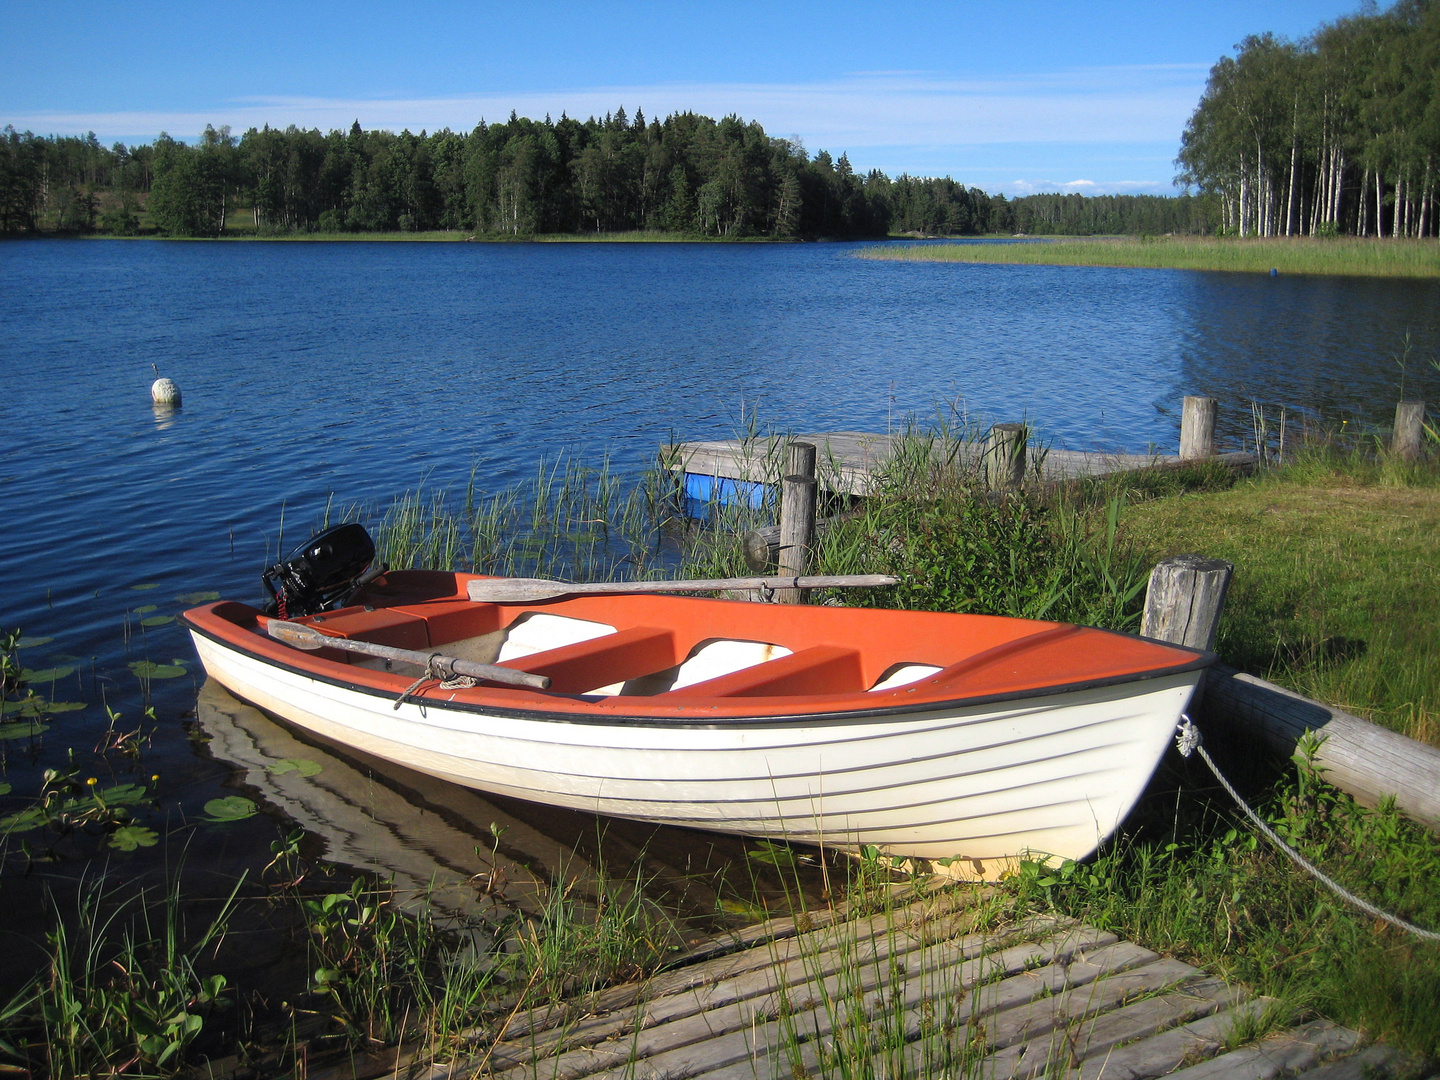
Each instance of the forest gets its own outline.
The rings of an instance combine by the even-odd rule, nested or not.
[[[846,159],[767,135],[759,123],[682,113],[651,121],[620,109],[602,118],[535,121],[513,115],[504,123],[479,123],[470,133],[364,130],[356,123],[347,131],[252,129],[238,137],[210,126],[193,145],[162,134],[152,145],[103,147],[93,135],[44,137],[6,127],[0,140],[0,233],[224,235],[240,209],[257,235],[451,231],[491,238],[643,230],[700,237],[785,239],[906,234],[957,236],[997,233],[1204,233],[1218,222],[1213,200],[1193,197],[1038,195],[1009,199],[948,179],[856,173]]]
[[[1218,198],[1225,231],[1241,236],[1311,235],[1436,236],[1436,167],[1440,160],[1440,1],[1402,0],[1386,11],[1367,10],[1322,26],[1307,41],[1291,42],[1267,33],[1245,38],[1234,57],[1223,57],[1211,70],[1204,94],[1183,135],[1177,181]]]

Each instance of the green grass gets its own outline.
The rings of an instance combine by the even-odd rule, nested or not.
[[[1188,493],[1132,506],[1123,525],[1127,539],[1155,559],[1187,551],[1227,559],[1236,566],[1217,640],[1217,650],[1229,663],[1433,745],[1440,745],[1440,664],[1435,661],[1440,635],[1440,474],[1432,467],[1410,467],[1350,454],[1311,451],[1294,463],[1239,482],[1229,490]]]
[[[1268,273],[1273,268],[1284,274],[1357,275],[1387,277],[1440,277],[1440,244],[1433,240],[1400,240],[1365,238],[1285,238],[1251,239],[1187,237],[1105,237],[1022,243],[984,243],[871,247],[857,253],[860,258],[893,261],[1132,267]]]

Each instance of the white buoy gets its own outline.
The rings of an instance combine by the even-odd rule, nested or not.
[[[181,403],[181,394],[177,385],[169,377],[161,377],[153,382],[151,389],[153,403],[178,407]]]

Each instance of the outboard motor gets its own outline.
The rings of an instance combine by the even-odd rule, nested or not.
[[[265,610],[265,614],[283,619],[313,614],[325,609],[338,601],[343,604],[361,587],[385,571],[384,563],[372,565],[376,551],[373,541],[363,526],[358,523],[346,523],[328,529],[314,536],[290,554],[288,558],[264,571],[261,579],[272,598]]]

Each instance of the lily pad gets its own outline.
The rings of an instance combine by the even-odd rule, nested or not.
[[[49,701],[41,697],[35,696],[19,702],[7,702],[1,712],[4,716],[21,717],[37,717],[84,709],[87,703],[82,702],[67,702]]]
[[[38,647],[49,643],[54,640],[53,636],[42,636],[44,637],[24,638],[18,643],[17,648],[21,649]]]
[[[152,616],[141,621],[141,625],[148,628],[154,628],[170,624],[175,621],[173,616]]]
[[[10,794],[12,790],[12,784],[5,782],[0,782],[0,796]]]
[[[26,682],[37,683],[58,681],[72,674],[75,669],[71,666],[59,666],[43,669],[23,669],[21,673],[21,679]]]
[[[133,673],[143,679],[162,679],[177,678],[186,674],[186,668],[173,664],[156,664],[147,660],[140,661],[132,661],[129,666]]]
[[[241,796],[229,796],[208,801],[205,805],[206,816],[204,820],[221,823],[243,820],[252,816],[257,812],[256,803]]]
[[[153,604],[149,604],[134,608],[133,610],[138,614],[147,614],[157,610],[157,605]]]
[[[157,583],[146,583],[134,585],[130,587],[132,591],[149,591],[160,587],[160,583],[156,582]]]
[[[128,825],[116,830],[109,838],[108,845],[121,851],[134,851],[141,847],[151,847],[157,844],[159,837],[154,830],[138,825]]]
[[[268,769],[272,775],[282,775],[293,771],[304,777],[314,776],[321,772],[323,768],[319,763],[308,759],[281,759]]]
[[[49,725],[36,721],[8,723],[0,724],[0,741],[6,741],[31,737],[45,733],[49,729]]]
[[[33,806],[19,812],[0,818],[0,836],[12,833],[22,832],[43,826],[46,821],[45,815],[39,807]]]
[[[179,602],[186,604],[198,604],[216,601],[220,599],[221,595],[218,591],[197,591],[178,595],[174,599]]]
[[[109,806],[132,806],[141,804],[149,800],[149,793],[143,785],[137,784],[124,784],[115,786],[96,792],[95,796]]]

